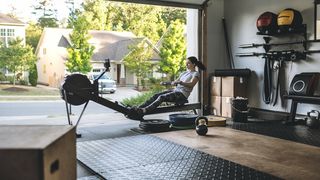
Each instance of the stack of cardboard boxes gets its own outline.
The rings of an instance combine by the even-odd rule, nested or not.
[[[247,78],[231,76],[221,77],[212,76],[211,79],[211,114],[218,116],[228,117],[232,117],[232,109],[231,105],[232,101],[232,98],[238,97],[242,97],[246,98],[247,96],[247,86],[248,82]]]

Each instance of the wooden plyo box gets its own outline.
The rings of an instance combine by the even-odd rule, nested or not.
[[[0,179],[9,180],[76,180],[76,144],[75,127],[62,125],[48,126],[33,125],[23,126],[12,125],[8,126],[0,126]]]

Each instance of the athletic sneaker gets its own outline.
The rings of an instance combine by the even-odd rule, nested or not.
[[[144,120],[143,117],[144,115],[142,109],[135,107],[129,108],[130,111],[129,114],[126,115],[127,118],[134,120]]]

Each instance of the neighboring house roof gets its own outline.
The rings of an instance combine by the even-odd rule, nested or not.
[[[108,58],[111,60],[120,62],[125,56],[129,54],[130,50],[127,48],[131,45],[140,42],[145,38],[136,37],[133,33],[129,32],[122,32],[106,31],[90,30],[89,33],[91,36],[89,43],[95,46],[94,53],[92,57],[92,61],[104,61],[104,59]],[[59,43],[55,46],[66,48],[72,44],[70,40],[69,35],[72,31],[72,29],[50,28],[45,28],[41,38],[38,45],[37,50],[38,52],[38,46],[42,44],[44,40],[44,36],[46,36],[46,41],[50,41],[50,37],[56,38],[58,33],[59,39]],[[154,56],[151,60],[160,60],[160,57],[158,55],[158,50],[148,41],[146,42],[153,47],[154,51]],[[53,33],[56,36],[52,36]]]
[[[11,17],[5,14],[1,13],[0,14],[0,25],[5,25],[20,26],[26,26],[24,25],[26,24],[21,21],[17,19]]]

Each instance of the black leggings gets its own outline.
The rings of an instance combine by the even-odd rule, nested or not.
[[[147,112],[150,112],[155,109],[163,102],[176,102],[185,101],[188,99],[182,94],[184,93],[179,92],[175,92],[171,90],[166,90],[168,91],[165,91],[158,93],[154,95],[148,100],[143,104],[138,107],[141,108],[145,108]]]

